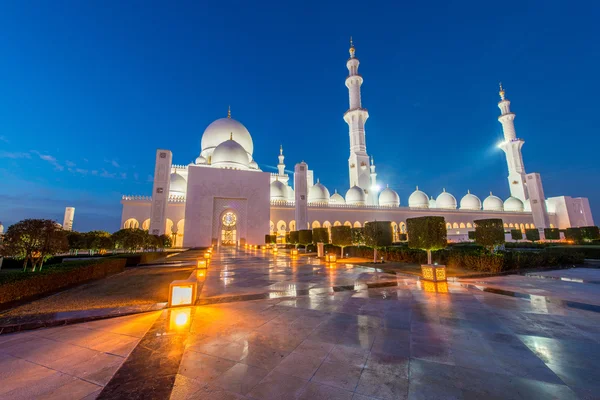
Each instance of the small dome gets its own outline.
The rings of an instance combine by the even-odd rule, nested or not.
[[[187,189],[187,182],[184,177],[176,173],[171,173],[170,178],[169,195],[180,196],[185,196]]]
[[[346,193],[345,200],[346,204],[350,205],[363,206],[366,204],[366,195],[363,189],[355,185],[349,189]]]
[[[393,190],[387,187],[379,194],[379,205],[385,207],[399,207],[400,203],[400,198],[398,194]]]
[[[201,156],[200,156],[196,158],[195,163],[196,165],[200,165],[207,164],[207,161],[205,157]]]
[[[286,200],[287,198],[287,190],[286,186],[283,182],[276,180],[271,183],[270,188],[270,199],[273,200]]]
[[[460,204],[460,209],[469,210],[481,210],[481,202],[479,198],[468,191],[468,193],[461,199]]]
[[[316,181],[318,182],[309,189],[308,198],[308,203],[328,203],[330,195],[328,190],[324,185],[320,184],[319,180]]]
[[[429,200],[429,207],[430,209],[434,209],[437,208],[436,201],[432,196],[431,196]]]
[[[524,206],[523,202],[519,199],[511,196],[504,202],[504,211],[511,212],[523,212],[524,210]]]
[[[213,150],[215,150],[218,145],[229,140],[232,134],[235,139],[244,149],[247,154],[252,155],[253,151],[253,142],[250,134],[246,127],[238,121],[232,118],[220,118],[211,123],[205,130],[201,140],[202,156],[208,157]]]
[[[247,169],[249,162],[248,155],[242,146],[236,140],[230,139],[219,144],[215,149],[212,155],[212,160],[211,164],[215,167],[241,169]]]
[[[331,204],[346,204],[346,202],[344,198],[335,190],[335,191],[333,195],[331,195],[329,202]]]
[[[457,202],[455,197],[451,194],[447,192],[443,188],[443,192],[436,198],[436,204],[438,208],[443,209],[456,209],[457,207]]]
[[[495,196],[490,192],[490,194],[483,202],[483,210],[488,211],[503,211],[504,209],[504,203],[499,197]]]
[[[409,207],[414,208],[429,208],[429,200],[427,195],[423,192],[419,190],[417,185],[416,190],[411,194],[408,200],[409,206]]]

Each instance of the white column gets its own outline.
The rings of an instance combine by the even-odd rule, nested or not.
[[[550,228],[549,216],[547,211],[545,198],[541,178],[539,173],[531,173],[526,175],[528,192],[534,224],[536,228],[540,230],[540,236],[543,240],[544,236],[543,228]]]
[[[149,232],[154,235],[161,235],[165,233],[166,215],[166,211],[170,187],[170,173],[172,161],[172,153],[167,150],[157,149],[152,196],[151,215],[150,227]]]

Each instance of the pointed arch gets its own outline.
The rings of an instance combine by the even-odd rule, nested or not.
[[[124,223],[124,228],[127,229],[135,229],[139,228],[139,222],[137,219],[133,218],[128,218]]]
[[[466,226],[465,223],[463,223],[461,222],[459,226],[459,228],[463,229],[467,227]]]
[[[473,226],[469,221],[466,225],[467,228],[473,228]]]
[[[344,226],[348,226],[352,227],[353,226],[351,222],[349,221],[345,221],[344,224]]]
[[[454,230],[455,229],[458,229],[459,227],[458,223],[454,222],[452,226]]]
[[[321,226],[320,222],[315,220],[316,221],[313,221],[311,226],[313,229],[316,228],[320,228]]]
[[[142,229],[148,231],[150,226],[150,219],[146,219],[142,224]]]
[[[342,225],[340,221],[335,221],[333,225],[334,226],[340,226]]]
[[[295,231],[296,229],[296,222],[295,220],[291,220],[289,223],[289,230],[291,231]]]
[[[356,221],[355,221],[353,225],[354,228],[358,228],[362,227],[360,222]]]

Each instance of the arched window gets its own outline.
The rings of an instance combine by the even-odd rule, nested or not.
[[[509,226],[510,228],[514,228],[514,224],[512,223],[510,223]]]
[[[523,232],[525,229],[525,227],[523,223],[520,224],[520,228]]]
[[[506,223],[504,223],[504,228],[508,228],[510,226]]]
[[[340,226],[342,225],[340,221],[335,221],[333,225],[334,226]]]
[[[352,227],[352,223],[349,221],[345,221],[344,224],[344,226],[348,226]]]
[[[185,220],[181,218],[181,220],[177,222],[177,230],[176,239],[173,244],[172,242],[173,247],[181,247],[183,246],[184,228],[185,224]]]
[[[313,230],[315,228],[320,228],[321,226],[319,222],[320,221],[314,221],[312,222],[312,226]]]
[[[448,224],[447,222],[446,227],[448,230],[453,228],[452,227],[452,226],[449,222]]]
[[[124,226],[125,229],[135,229],[139,228],[139,222],[134,218],[130,218],[125,221]]]
[[[282,234],[285,235],[286,229],[286,225],[285,221],[281,220],[277,222],[277,226],[278,234]]]
[[[296,224],[295,220],[291,220],[293,221],[290,221],[289,226],[290,231],[295,231],[296,229]]]
[[[331,223],[329,221],[325,221],[323,224],[323,228],[329,228],[331,227]]]
[[[406,233],[406,224],[405,222],[401,222],[400,221],[399,226],[400,233]]]
[[[472,224],[470,222],[466,224],[466,227],[469,228],[473,228]]]
[[[353,226],[355,228],[360,228],[361,226],[360,222],[356,221],[355,222]]]
[[[464,223],[460,223],[459,227],[462,229],[466,228],[466,225]]]
[[[170,236],[174,233],[173,230],[173,222],[171,219],[167,218],[165,222],[165,234],[166,234]]]
[[[555,228],[554,224],[550,224],[550,228],[553,228],[551,229]]]
[[[452,227],[455,229],[458,229],[459,227],[458,223],[454,222],[456,223],[453,223]]]
[[[526,229],[530,229],[529,223],[526,223],[525,226]]]
[[[271,222],[270,220],[270,231],[272,234],[275,230],[275,225],[272,220]]]
[[[533,223],[530,225],[531,229],[535,229],[535,225]]]
[[[150,219],[146,219],[142,224],[142,229],[148,231],[150,226]]]

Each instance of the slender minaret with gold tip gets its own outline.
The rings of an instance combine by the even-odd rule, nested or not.
[[[500,82],[500,89],[499,93],[501,100],[498,104],[502,114],[497,119],[502,125],[504,140],[497,146],[505,152],[508,168],[508,179],[511,196],[520,199],[523,203],[529,198],[526,183],[526,174],[521,150],[525,140],[517,138],[514,123],[515,114],[510,111],[510,102],[505,96],[505,90]]]
[[[363,78],[358,74],[359,61],[355,54],[355,48],[351,37],[349,51],[350,57],[347,61],[346,65],[349,73],[345,81],[345,83],[349,91],[349,108],[344,115],[344,120],[348,124],[350,141],[349,172],[349,179],[350,187],[356,185],[362,188],[367,194],[368,204],[374,205],[378,202],[376,195],[371,194],[370,181],[370,176],[369,157],[366,150],[365,123],[369,116],[368,111],[362,107],[361,96],[361,86],[363,82]]]

